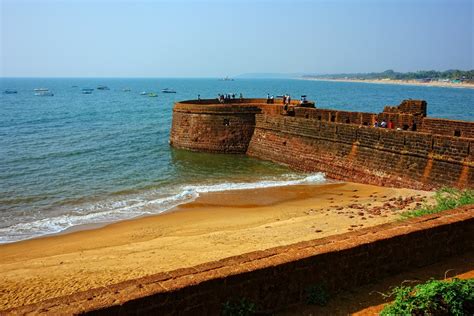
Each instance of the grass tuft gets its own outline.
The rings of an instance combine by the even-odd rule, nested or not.
[[[434,196],[436,201],[436,205],[424,205],[421,209],[410,211],[405,212],[401,214],[402,218],[411,218],[429,214],[432,214],[470,204],[474,204],[474,190],[467,189],[465,190],[460,190],[452,188],[442,188],[437,191]]]
[[[462,280],[454,278],[450,281],[431,280],[413,287],[407,286],[402,286],[395,288],[389,296],[395,295],[395,301],[384,308],[380,314],[381,316],[398,315],[452,315],[456,316],[467,315],[473,315],[474,311],[474,279]]]

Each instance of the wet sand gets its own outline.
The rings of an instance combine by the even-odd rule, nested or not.
[[[405,189],[396,189],[349,183],[296,186],[276,188],[219,192],[202,195],[196,201],[182,205],[165,214],[120,222],[96,229],[75,232],[14,243],[0,246],[0,310],[33,303],[50,298],[66,295],[100,286],[108,285],[160,272],[174,270],[249,252],[338,234],[399,219],[401,211],[415,208],[425,200],[432,201],[432,193]]]

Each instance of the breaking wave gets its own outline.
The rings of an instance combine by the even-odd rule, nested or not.
[[[296,185],[325,183],[326,179],[323,172],[309,175],[288,174],[279,179],[273,179],[254,182],[228,182],[209,184],[189,185],[179,186],[173,189],[167,189],[168,193],[164,193],[163,190],[153,190],[131,196],[122,197],[118,199],[72,207],[64,208],[53,213],[58,215],[43,218],[34,218],[24,222],[13,223],[5,227],[0,227],[0,243],[8,243],[61,232],[72,227],[86,224],[109,223],[141,216],[163,213],[179,205],[193,201],[202,193],[219,192],[233,190],[245,190]]]

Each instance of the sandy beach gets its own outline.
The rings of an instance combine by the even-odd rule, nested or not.
[[[205,194],[192,203],[182,205],[165,214],[120,222],[96,229],[80,231],[8,244],[0,245],[0,310],[33,303],[47,299],[165,271],[174,270],[257,250],[261,250],[342,233],[399,219],[403,210],[412,209],[432,199],[432,192],[387,188],[351,183],[336,183],[332,184],[296,186],[250,190],[229,191]]]
[[[301,78],[304,80],[324,81],[341,82],[353,82],[366,83],[381,84],[404,85],[422,86],[431,87],[457,88],[463,88],[474,89],[474,84],[470,83],[463,83],[441,82],[436,81],[426,82],[421,82],[414,80],[398,80],[384,79],[370,80],[348,79],[334,79],[312,78]]]

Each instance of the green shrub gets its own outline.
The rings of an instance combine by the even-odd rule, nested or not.
[[[474,190],[467,189],[465,190],[460,190],[452,188],[442,188],[435,193],[436,204],[432,206],[428,205],[424,205],[421,209],[405,212],[400,215],[404,218],[409,218],[416,217],[428,214],[432,214],[440,212],[445,210],[452,209],[465,205],[474,204]]]
[[[224,303],[222,307],[222,310],[221,315],[226,316],[245,316],[254,315],[256,312],[256,305],[249,300],[245,298],[236,301],[230,300]]]
[[[326,286],[324,286],[320,284],[316,284],[306,289],[306,303],[311,305],[315,305],[324,306],[328,303],[329,299],[329,295],[325,287]]]
[[[474,314],[474,279],[466,280],[453,279],[452,281],[445,281],[431,280],[423,284],[420,284],[413,287],[407,286],[396,287],[389,296],[395,295],[395,301],[383,309],[380,315],[384,316],[393,315],[451,315],[458,316]]]

